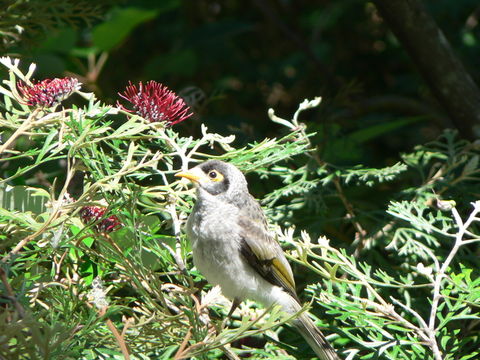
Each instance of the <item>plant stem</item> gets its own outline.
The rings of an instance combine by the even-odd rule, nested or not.
[[[30,115],[17,129],[8,139],[4,144],[0,146],[0,154],[1,154],[10,147],[10,146],[17,138],[23,134],[32,127],[32,126],[36,119],[37,114],[39,113],[40,109],[35,109]]]
[[[435,325],[439,304],[441,297],[440,293],[442,281],[449,266],[461,246],[464,245],[463,238],[468,228],[475,219],[480,209],[480,202],[473,203],[474,209],[465,223],[462,220],[456,208],[452,208],[452,213],[456,223],[458,226],[458,231],[455,237],[455,243],[449,254],[435,276],[431,310],[430,315],[428,328],[429,332],[430,343],[434,356],[436,360],[442,360],[443,358],[436,339],[435,336],[436,332]]]

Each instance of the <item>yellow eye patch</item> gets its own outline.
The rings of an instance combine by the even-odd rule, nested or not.
[[[224,179],[224,177],[221,173],[216,170],[210,170],[207,175],[208,177],[211,181],[220,182]]]

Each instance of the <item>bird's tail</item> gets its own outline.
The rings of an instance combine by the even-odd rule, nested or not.
[[[320,330],[317,327],[311,319],[309,318],[307,313],[301,313],[298,318],[293,321],[293,324],[311,347],[319,358],[321,360],[341,360]]]
[[[310,318],[307,312],[303,311],[291,322],[293,324],[314,351],[320,360],[341,360],[325,337]],[[273,302],[281,306],[286,313],[293,315],[297,314],[303,310],[301,305],[297,297],[277,286],[273,286],[269,298],[262,298],[258,297],[255,299],[269,307]]]

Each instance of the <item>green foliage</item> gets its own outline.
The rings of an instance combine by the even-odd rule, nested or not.
[[[126,8],[124,9],[117,9],[113,11],[109,20],[97,26],[92,33],[92,40],[95,50],[100,51],[109,51],[120,43],[138,24],[151,19],[158,15],[156,10],[144,10],[136,8]]]
[[[97,1],[94,3],[88,1],[62,0],[44,0],[40,1],[18,0],[7,0],[2,2],[2,21],[0,27],[0,33],[2,40],[0,47],[4,49],[9,47],[23,40],[31,40],[39,37],[43,37],[46,32],[54,30],[66,25],[74,26],[78,26],[85,23],[90,24],[95,20],[98,20],[103,12],[102,7],[106,6],[107,1]]]
[[[251,192],[259,198],[294,268],[298,292],[344,359],[479,359],[479,228],[478,219],[479,143],[460,140],[454,130],[444,130],[449,123],[405,52],[371,2],[354,1],[258,1],[251,8],[240,2],[126,0],[122,1],[8,0],[0,4],[0,47],[22,59],[22,67],[3,57],[0,72],[0,258],[0,359],[121,359],[128,352],[132,359],[215,358],[290,359],[312,358],[313,353],[295,331],[283,324],[287,319],[275,309],[270,314],[249,301],[227,321],[229,302],[203,281],[191,262],[189,243],[180,230],[192,205],[193,191],[172,175],[209,157],[231,161],[247,173]],[[135,80],[156,79],[180,91],[196,115],[172,129],[124,113],[114,106],[120,87]],[[424,2],[475,81],[479,80],[478,0]],[[35,77],[76,76],[90,93],[77,93],[60,106],[49,109],[30,109],[19,96],[16,81],[32,79],[34,67],[26,68],[31,61],[38,63]],[[86,204],[108,208],[104,218],[85,224],[80,219],[80,211]],[[124,226],[108,235],[95,230],[112,213]],[[302,111],[319,105],[319,99],[303,102],[290,120],[265,111],[269,105],[279,114],[293,114],[300,99],[322,94],[322,104],[316,110]]]
[[[212,133],[202,124],[200,137],[186,137],[160,123],[151,123],[97,100],[93,93],[78,93],[86,99],[79,105],[34,110],[23,104],[16,86],[18,78],[27,81],[33,75],[34,67],[26,75],[19,70],[18,63],[4,57],[1,62],[9,71],[9,78],[3,81],[0,125],[3,131],[0,162],[6,164],[1,181],[0,237],[1,267],[0,357],[12,359],[33,358],[58,359],[112,359],[129,353],[134,359],[213,358],[247,356],[257,359],[289,359],[284,350],[299,359],[314,356],[298,336],[282,327],[289,319],[277,309],[257,309],[251,301],[242,305],[228,322],[224,320],[230,305],[217,288],[201,287],[201,277],[191,263],[189,243],[180,230],[191,208],[193,192],[173,174],[211,156],[232,162],[246,172],[276,186],[262,198],[267,213],[272,220],[272,230],[284,246],[300,280],[306,284],[305,297],[319,325],[327,327],[333,345],[345,359],[472,359],[479,355],[480,284],[478,268],[480,206],[477,195],[479,144],[458,140],[454,131],[447,131],[435,141],[402,156],[402,161],[382,168],[338,165],[325,162],[312,142],[313,133],[298,120],[303,111],[320,105],[320,98],[302,103],[290,121],[269,112],[270,119],[286,128],[284,135],[237,148],[234,137]],[[115,213],[123,227],[110,233],[98,233],[95,223],[83,224],[79,212],[86,204],[107,207],[105,218]],[[346,242],[335,238],[335,248],[325,236],[316,237],[321,222],[333,227],[339,224],[351,227],[356,238]],[[360,202],[361,193],[380,194],[387,185],[389,191],[385,206]],[[393,181],[402,185],[394,190],[388,187]],[[68,192],[78,192],[73,199]]]

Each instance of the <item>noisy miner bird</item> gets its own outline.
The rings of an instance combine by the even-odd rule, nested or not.
[[[187,171],[178,173],[174,176],[190,179],[197,187],[197,200],[187,223],[187,234],[192,244],[194,265],[211,284],[220,286],[224,295],[233,300],[233,308],[245,299],[252,299],[268,307],[274,304],[279,304],[286,313],[294,314],[301,310],[301,305],[295,291],[295,284],[291,268],[279,244],[268,232],[266,218],[259,204],[249,193],[245,177],[238,168],[231,164],[216,160],[209,160]],[[340,360],[327,340],[306,313],[302,313],[292,322],[321,360]]]

